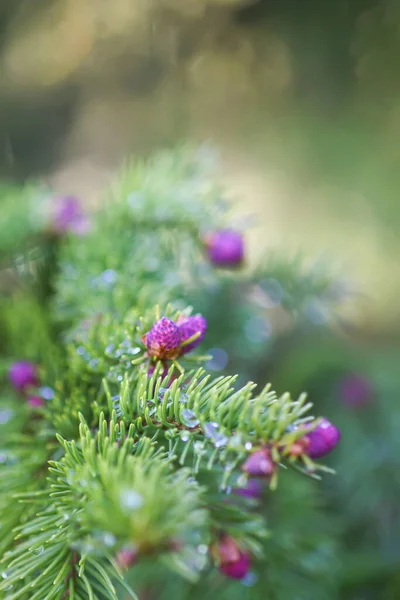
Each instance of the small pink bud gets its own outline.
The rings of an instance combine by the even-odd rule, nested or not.
[[[45,403],[44,399],[39,396],[35,395],[30,395],[27,399],[28,404],[32,407],[35,408],[39,408],[44,406],[46,404]]]
[[[250,567],[249,555],[243,552],[233,538],[227,534],[223,534],[216,545],[212,547],[212,552],[216,558],[219,570],[225,575],[233,579],[242,579],[247,575]]]
[[[60,196],[55,199],[52,206],[52,220],[50,226],[53,232],[59,235],[69,232],[73,233],[77,235],[82,235],[86,233],[90,230],[90,222],[87,215],[83,211],[82,206],[78,199],[73,196]]]
[[[319,458],[328,454],[337,446],[341,436],[339,429],[331,423],[325,418],[323,418],[314,430],[304,436],[305,440],[307,440],[307,444],[305,452],[311,459]]]
[[[263,492],[263,486],[261,481],[257,479],[249,479],[245,487],[239,487],[234,489],[233,492],[234,494],[253,499],[258,499],[262,496]]]
[[[38,385],[38,379],[37,368],[35,364],[31,362],[25,361],[19,361],[12,364],[9,370],[9,378],[11,382],[15,389],[19,391],[25,391],[29,387]]]
[[[123,548],[117,553],[116,558],[118,565],[122,568],[127,569],[131,567],[136,561],[137,557],[137,551],[133,548]]]
[[[219,230],[206,237],[205,243],[210,261],[216,266],[229,267],[240,265],[242,263],[244,255],[244,242],[241,234],[231,229],[225,229],[223,230]]]
[[[271,476],[274,472],[276,467],[271,457],[270,453],[268,449],[261,449],[254,452],[250,455],[242,466],[242,470],[249,475],[253,477],[267,477]]]
[[[372,398],[373,392],[371,383],[367,378],[357,374],[350,374],[343,378],[339,383],[339,395],[342,402],[348,406],[355,408],[364,407]]]

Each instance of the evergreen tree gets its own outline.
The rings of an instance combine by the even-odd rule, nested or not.
[[[254,270],[247,266],[243,235],[232,229],[230,209],[214,179],[209,152],[184,148],[126,165],[94,215],[86,215],[75,197],[54,197],[51,192],[34,185],[18,189],[9,184],[2,186],[1,264],[1,361],[2,375],[0,422],[2,445],[0,456],[1,597],[5,600],[161,599],[203,596],[319,600],[332,600],[337,592],[337,524],[324,509],[316,480],[327,468],[318,460],[332,451],[340,438],[339,430],[326,419],[313,419],[305,394],[275,393],[269,384],[260,389],[241,380],[258,371],[276,333],[265,318],[265,307],[276,306],[298,325],[310,313],[316,317],[337,301],[328,277],[302,267],[300,261],[272,256]]]

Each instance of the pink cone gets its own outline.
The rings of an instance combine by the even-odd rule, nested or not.
[[[271,457],[270,453],[268,449],[261,449],[256,451],[250,455],[242,466],[242,470],[249,475],[253,477],[267,477],[271,476],[274,472],[276,467]]]
[[[44,407],[45,403],[44,399],[39,396],[35,395],[32,395],[27,398],[27,402],[31,407],[36,408]]]
[[[11,382],[15,389],[19,391],[25,391],[29,387],[38,385],[38,379],[37,368],[35,364],[31,362],[27,361],[19,361],[12,364],[9,370],[9,378]]]

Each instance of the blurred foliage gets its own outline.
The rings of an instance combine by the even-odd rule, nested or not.
[[[202,139],[211,136],[224,150],[224,172],[231,186],[247,187],[248,204],[263,212],[263,233],[253,233],[252,252],[256,257],[258,247],[265,247],[278,226],[293,250],[306,244],[314,255],[317,248],[337,253],[347,262],[350,256],[350,274],[358,273],[356,284],[374,299],[367,310],[365,302],[358,305],[369,326],[387,321],[390,329],[399,317],[390,310],[400,292],[393,257],[399,250],[396,232],[400,219],[397,191],[399,184],[397,131],[399,126],[399,90],[396,61],[399,38],[399,10],[394,0],[304,0],[301,4],[295,0],[168,0],[138,3],[127,0],[116,0],[112,4],[87,0],[42,0],[38,2],[3,0],[1,9],[0,94],[0,173],[16,179],[37,174],[56,183],[60,189],[70,188],[96,202],[107,176],[127,153],[146,154],[161,145],[170,145],[180,138]],[[327,225],[311,227],[311,221]]]

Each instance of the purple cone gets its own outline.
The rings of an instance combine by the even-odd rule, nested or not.
[[[35,395],[30,395],[27,399],[28,404],[33,408],[39,408],[44,406],[46,404],[45,403],[44,399],[39,396]]]
[[[54,232],[58,234],[63,234],[70,232],[81,235],[88,231],[90,226],[88,217],[84,212],[78,199],[72,196],[63,196],[55,199],[53,206],[53,211],[51,227]]]
[[[234,488],[233,493],[241,496],[254,499],[258,499],[262,496],[263,492],[263,486],[262,482],[256,479],[249,479],[245,487]]]
[[[234,230],[227,229],[225,230],[220,230],[213,233],[206,239],[206,245],[209,259],[215,266],[236,266],[242,263],[244,256],[244,241],[242,235]]]
[[[229,578],[241,580],[248,574],[250,567],[250,562],[248,554],[241,553],[240,557],[237,561],[220,566],[220,571]]]
[[[339,384],[339,395],[342,402],[352,407],[360,407],[366,404],[371,400],[372,394],[372,387],[370,381],[366,378],[360,375],[354,374],[350,374],[342,379]]]
[[[180,353],[181,333],[177,325],[171,320],[166,317],[163,317],[155,323],[151,329],[142,339],[147,347],[149,355],[159,359],[174,359],[178,357]]]
[[[122,568],[127,569],[133,565],[136,561],[137,557],[137,551],[132,548],[126,548],[122,549],[117,553],[116,558],[118,565]]]
[[[270,453],[267,449],[261,449],[256,451],[250,455],[242,466],[242,470],[249,475],[253,477],[267,477],[273,474],[275,470],[275,465],[271,458]]]
[[[181,343],[186,341],[196,334],[199,334],[197,338],[188,344],[181,347],[181,353],[185,354],[197,347],[203,339],[205,335],[207,327],[207,320],[200,314],[196,314],[198,315],[191,316],[178,321],[177,323],[181,334]]]
[[[38,379],[37,368],[35,364],[27,361],[18,361],[11,366],[9,370],[9,378],[11,382],[15,389],[22,391],[29,387],[38,385]]]
[[[335,448],[339,441],[341,436],[339,429],[336,427],[325,418],[323,418],[315,429],[306,435],[305,438],[308,442],[305,452],[311,459],[319,458],[328,454]]]
[[[222,535],[218,544],[214,551],[217,557],[219,564],[219,570],[227,576],[234,579],[241,579],[245,577],[249,571],[250,565],[249,556],[241,550],[235,540],[230,535]]]

